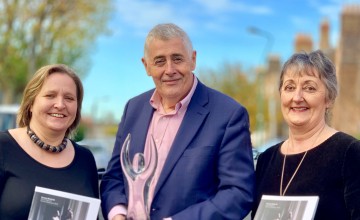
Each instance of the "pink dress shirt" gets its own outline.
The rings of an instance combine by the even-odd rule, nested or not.
[[[161,103],[161,98],[155,89],[150,101],[150,103],[155,110],[153,114],[152,120],[149,127],[145,144],[145,162],[149,155],[151,136],[151,134],[154,138],[158,153],[158,161],[154,176],[150,185],[149,192],[149,199],[148,204],[151,204],[154,195],[154,191],[158,180],[165,162],[168,154],[176,135],[185,114],[188,106],[196,88],[198,82],[197,78],[193,75],[194,81],[193,86],[188,94],[185,98],[175,105],[175,109],[172,111],[167,113],[165,112]],[[125,205],[117,205],[112,208],[108,215],[108,219],[112,219],[115,215],[120,214],[126,215],[127,211]],[[170,218],[164,218],[167,219],[172,219]]]

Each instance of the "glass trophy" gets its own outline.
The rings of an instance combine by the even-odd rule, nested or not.
[[[127,180],[129,188],[129,192],[128,205],[127,209],[128,211],[126,220],[150,220],[150,204],[148,203],[149,193],[149,187],[151,182],[154,175],[157,164],[157,150],[155,142],[153,137],[151,135],[150,154],[149,158],[145,158],[144,153],[136,153],[134,156],[133,161],[130,160],[129,151],[131,136],[129,132],[124,142],[121,150],[120,159],[123,172]]]

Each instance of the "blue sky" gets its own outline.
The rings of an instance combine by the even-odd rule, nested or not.
[[[340,14],[343,4],[359,4],[360,0],[351,1],[337,0],[115,0],[115,12],[107,25],[113,34],[106,36],[100,36],[95,45],[95,49],[91,57],[91,70],[83,79],[85,94],[83,105],[83,115],[98,118],[103,118],[110,114],[119,122],[124,106],[127,100],[153,87],[152,79],[148,77],[141,62],[144,42],[147,33],[155,24],[172,22],[180,26],[188,33],[197,52],[197,66],[196,70],[205,68],[218,69],[225,63],[240,63],[245,69],[261,64],[264,60],[264,49],[268,44],[267,38],[249,33],[248,28],[253,27],[263,30],[272,35],[274,40],[269,52],[279,55],[282,61],[286,60],[293,52],[293,46],[294,38],[297,33],[304,33],[313,36],[315,50],[318,46],[320,22],[324,19],[328,19],[330,23],[330,35],[331,44],[335,47],[338,40]]]

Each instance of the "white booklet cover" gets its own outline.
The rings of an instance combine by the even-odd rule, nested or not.
[[[96,220],[98,216],[100,204],[100,200],[98,199],[75,194],[51,189],[36,186],[28,218],[28,220],[92,220]]]
[[[313,219],[316,211],[319,198],[318,196],[275,196],[263,195],[256,213],[254,219],[255,220],[309,220]]]

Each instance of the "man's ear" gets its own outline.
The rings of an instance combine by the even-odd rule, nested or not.
[[[148,65],[145,58],[143,57],[141,60],[143,64],[148,76],[150,76],[150,74],[148,70]]]
[[[192,64],[192,71],[194,71],[196,67],[196,56],[197,54],[195,50],[192,52],[192,58],[191,56]]]

